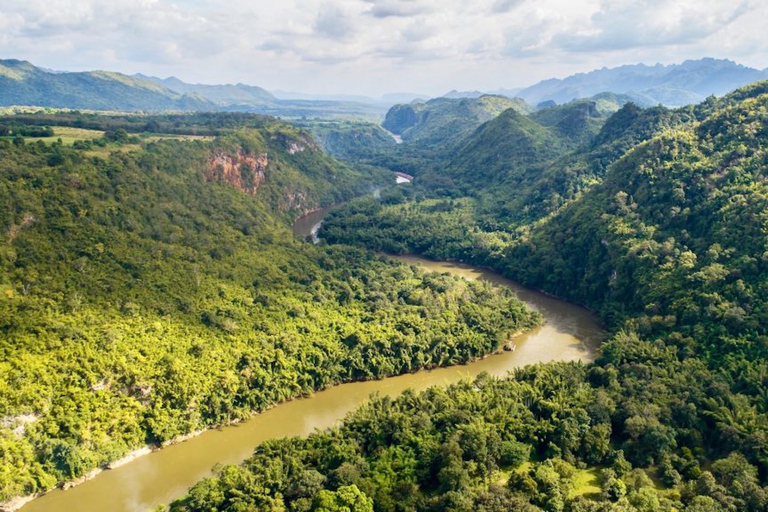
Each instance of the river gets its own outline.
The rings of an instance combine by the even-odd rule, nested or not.
[[[527,364],[550,361],[591,361],[595,350],[603,339],[604,333],[596,316],[585,309],[525,288],[492,272],[457,263],[435,262],[416,257],[395,257],[395,259],[436,271],[449,273],[471,279],[483,279],[512,289],[518,297],[543,314],[546,320],[544,325],[515,338],[516,350],[492,356],[466,365],[420,372],[377,381],[343,384],[315,394],[309,398],[297,399],[277,406],[241,424],[208,431],[185,442],[159,450],[113,470],[106,471],[81,485],[66,491],[56,490],[22,507],[22,512],[143,512],[162,503],[166,504],[185,494],[189,487],[209,475],[214,465],[239,463],[250,455],[257,444],[268,439],[287,436],[306,436],[315,430],[333,426],[349,412],[365,402],[372,393],[396,395],[409,388],[421,390],[434,385],[445,385],[486,372],[500,377],[517,367]],[[302,239],[315,233],[326,211],[320,211],[297,221],[293,231]]]

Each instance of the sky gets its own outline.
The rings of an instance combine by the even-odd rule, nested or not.
[[[101,69],[166,77],[171,75],[193,83],[246,83],[267,89],[322,94],[346,93],[373,96],[402,91],[437,96],[451,90],[493,90],[523,87],[545,79],[625,64],[668,64],[705,57],[726,58],[760,69],[768,67],[768,38],[764,37],[768,6],[765,0],[242,0],[3,0],[0,10],[0,58],[20,58],[46,68],[73,71]]]

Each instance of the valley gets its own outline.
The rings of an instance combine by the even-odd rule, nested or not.
[[[369,118],[297,116],[292,122],[244,112],[209,112],[205,102],[188,113],[118,113],[42,110],[0,115],[0,271],[0,501],[41,494],[21,510],[170,510],[175,512],[264,510],[435,511],[762,511],[768,509],[768,378],[768,215],[768,82],[755,82],[724,95],[677,107],[636,105],[631,94],[599,92],[573,101],[530,103],[497,95],[447,97],[392,106],[380,125]],[[162,111],[203,93],[266,96],[259,89],[219,88],[107,75],[127,86],[149,88]],[[55,489],[80,480],[138,450],[145,455],[64,492]],[[50,80],[21,62],[3,67],[5,79],[18,81],[20,72]]]

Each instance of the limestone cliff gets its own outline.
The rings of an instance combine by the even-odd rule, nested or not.
[[[275,134],[270,139],[274,141],[278,141],[282,144],[283,148],[288,154],[293,155],[309,150],[310,151],[319,151],[321,150],[317,143],[307,136],[292,136],[284,134]]]
[[[266,153],[256,156],[246,154],[241,151],[235,154],[219,152],[212,154],[209,160],[207,169],[205,171],[205,176],[208,181],[222,182],[227,183],[241,191],[255,196],[257,191],[266,179],[266,171],[269,161]]]

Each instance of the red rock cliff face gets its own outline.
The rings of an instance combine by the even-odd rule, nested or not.
[[[267,167],[269,163],[267,155],[251,156],[239,151],[237,154],[221,153],[215,153],[210,157],[207,168],[204,173],[207,180],[227,183],[248,194],[255,195],[258,189],[265,180]]]

